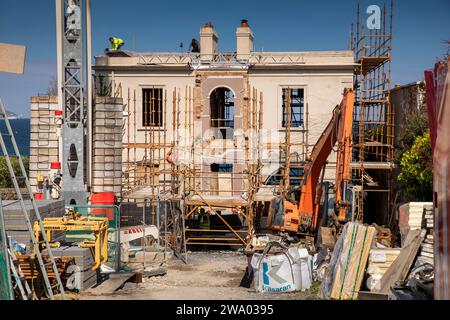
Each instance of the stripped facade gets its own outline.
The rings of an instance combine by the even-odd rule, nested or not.
[[[218,36],[213,26],[207,23],[200,31],[200,53],[160,53],[110,52],[95,58],[96,91],[122,97],[124,102],[123,167],[125,172],[123,186],[125,193],[129,195],[146,185],[163,185],[167,178],[167,172],[153,175],[153,181],[149,181],[145,174],[169,166],[165,158],[170,149],[177,145],[177,157],[196,162],[194,170],[204,176],[194,182],[201,193],[212,196],[233,197],[241,195],[248,187],[245,177],[240,177],[251,162],[255,164],[259,161],[263,164],[259,173],[261,182],[280,167],[280,161],[285,162],[286,125],[290,123],[290,161],[302,163],[331,117],[331,110],[340,102],[344,88],[352,87],[354,67],[353,53],[349,51],[303,52],[257,52],[253,50],[253,32],[245,21],[236,30],[237,51],[232,53],[218,51]],[[325,177],[330,180],[334,177],[333,154]],[[258,132],[258,139],[248,139],[252,127]],[[288,91],[291,108],[287,111],[286,98]],[[287,121],[288,112],[291,120]]]

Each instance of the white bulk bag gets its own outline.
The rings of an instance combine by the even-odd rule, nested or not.
[[[255,253],[252,258],[251,263],[254,273],[254,278],[253,280],[255,289],[260,292],[280,292],[303,291],[310,288],[312,280],[312,259],[306,249],[297,247],[288,248],[277,242],[270,242],[266,247],[262,254]],[[274,255],[268,255],[271,248],[276,246],[283,248],[285,252]]]

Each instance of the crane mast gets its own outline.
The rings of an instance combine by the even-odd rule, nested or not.
[[[60,157],[62,165],[62,177],[61,196],[65,199],[66,205],[73,204],[85,204],[87,197],[87,176],[86,159],[89,159],[90,139],[86,139],[88,122],[90,121],[91,108],[90,73],[90,30],[86,31],[86,26],[90,26],[90,0],[55,0],[56,6],[57,51],[58,59],[58,102],[63,112],[63,119],[62,140],[60,144]]]

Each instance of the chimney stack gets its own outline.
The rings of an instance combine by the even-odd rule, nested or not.
[[[213,60],[217,52],[218,36],[214,29],[214,27],[211,22],[207,22],[200,30],[200,56],[202,61],[209,61]]]
[[[242,60],[249,60],[251,52],[253,52],[253,38],[254,40],[253,34],[248,24],[248,20],[244,19],[241,22],[241,26],[237,28],[236,32],[237,46],[237,59]]]

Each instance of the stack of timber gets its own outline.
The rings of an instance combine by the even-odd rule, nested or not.
[[[384,273],[389,269],[392,264],[396,259],[400,253],[401,249],[399,248],[372,248],[370,251],[367,272],[369,276],[367,280],[367,286],[371,291],[380,288],[380,281]]]
[[[19,243],[25,244],[28,253],[33,248],[29,231],[25,220],[20,202],[12,200],[2,201],[3,205],[3,210],[5,225],[5,229],[8,236]],[[64,215],[65,209],[64,200],[38,200],[40,201],[35,201],[40,215],[43,220],[46,217],[60,217]],[[31,200],[25,200],[25,207],[29,217],[32,227],[37,219],[32,205]],[[59,241],[63,239],[64,235],[62,232],[55,231],[52,235],[52,240]]]
[[[423,216],[422,228],[424,235],[424,239],[421,245],[421,248],[418,260],[421,264],[426,263],[430,263],[428,264],[434,265],[434,229],[433,208],[433,204],[424,205]]]
[[[63,246],[51,249],[55,259],[67,259],[74,258],[74,266],[67,272],[73,275],[66,284],[67,288],[73,290],[84,291],[88,289],[97,284],[97,271],[92,269],[94,262],[93,251],[89,248],[83,248],[76,246]]]
[[[92,192],[96,193],[103,192],[114,192],[115,196],[120,196],[121,191],[122,161],[123,102],[122,98],[102,97],[97,97],[94,111],[93,122],[93,160],[92,183]]]
[[[39,183],[38,180],[38,175],[48,176],[50,173],[50,162],[59,162],[59,135],[61,123],[61,116],[56,114],[58,106],[57,96],[36,96],[31,98],[30,133],[30,140],[29,179],[33,192],[37,192]]]
[[[39,266],[38,261],[35,255],[31,254],[24,255],[18,255],[17,258],[19,262],[22,271],[27,281],[33,282],[37,280],[40,275],[40,270]],[[74,264],[74,257],[64,257],[62,258],[55,258],[55,261],[59,274],[62,275],[70,265]],[[46,270],[48,276],[50,280],[55,280],[55,276],[54,271],[52,265],[48,264],[50,261],[47,253],[42,255],[44,263],[47,263]]]
[[[349,222],[346,225],[335,247],[331,260],[330,265],[334,263],[333,270],[330,270],[327,276],[332,280],[331,289],[329,293],[329,298],[342,300],[351,299],[357,299],[365,271],[370,250],[377,232],[373,226],[366,226],[356,223]]]
[[[17,262],[24,276],[35,296],[39,299],[46,297],[48,298],[38,261],[37,257],[33,254],[17,255]],[[62,258],[54,258],[60,278],[64,284],[67,280],[67,271],[74,263],[74,259],[71,257],[66,257]],[[56,283],[56,277],[51,263],[50,262],[48,254],[44,253],[42,256],[43,262],[45,265],[46,272],[51,285],[58,289],[59,289]]]

